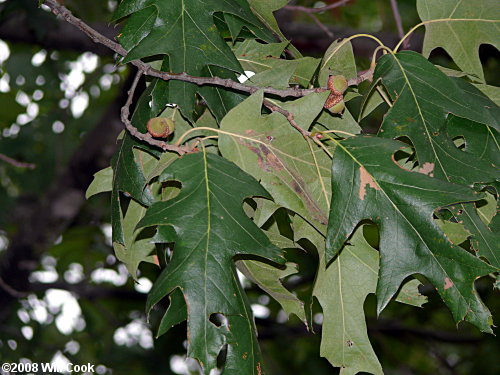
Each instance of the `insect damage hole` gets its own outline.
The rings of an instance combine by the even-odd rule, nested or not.
[[[228,326],[228,321],[226,317],[223,314],[219,313],[212,313],[210,316],[209,321],[217,327],[226,326]]]

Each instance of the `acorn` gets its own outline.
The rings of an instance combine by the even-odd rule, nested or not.
[[[156,138],[166,138],[173,133],[175,128],[175,123],[173,119],[160,117],[156,117],[150,119],[147,123],[147,127],[148,133],[152,136]]]
[[[343,112],[345,108],[345,104],[343,100],[341,100],[330,108],[329,109],[330,112],[334,114],[339,114]]]
[[[345,104],[343,99],[344,99],[342,94],[332,91],[329,96],[324,105],[324,108],[329,110],[331,113],[335,114],[339,114],[343,112],[345,108]]]
[[[333,92],[339,94],[343,94],[346,90],[348,86],[348,82],[346,78],[341,75],[337,75],[339,76],[330,76],[328,80],[328,89]]]

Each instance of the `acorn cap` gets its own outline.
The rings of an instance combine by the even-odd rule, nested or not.
[[[341,75],[336,75],[338,76],[330,76],[328,80],[328,86],[329,90],[333,91],[336,93],[343,94],[346,90],[348,86],[348,82],[346,78],[345,77]]]
[[[172,134],[175,128],[175,123],[172,119],[168,118],[159,117],[155,117],[150,119],[147,124],[147,128],[148,132],[152,136],[156,138],[165,138]]]

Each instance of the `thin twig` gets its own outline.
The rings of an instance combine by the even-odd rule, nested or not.
[[[253,93],[263,88],[253,86],[248,86],[229,79],[224,79],[217,77],[197,77],[189,75],[185,73],[175,73],[163,72],[153,68],[149,65],[140,60],[135,60],[130,62],[146,75],[161,79],[166,81],[173,80],[177,80],[192,83],[198,85],[207,85],[220,86],[247,93]],[[56,16],[61,16],[64,20],[80,29],[91,38],[94,42],[102,44],[124,57],[127,55],[127,51],[119,44],[107,38],[76,17],[65,7],[60,4],[55,0],[46,0],[44,4],[47,5]],[[302,97],[311,93],[318,92],[319,88],[309,89],[303,89],[293,88],[281,90],[270,87],[267,87],[262,89],[266,94],[273,95],[280,97]]]
[[[334,34],[324,25],[314,13],[307,13],[310,18],[316,23],[318,27],[322,29],[329,37],[333,39],[334,38]]]
[[[204,85],[208,85],[224,87],[238,91],[252,94],[257,91],[262,89],[265,94],[277,96],[282,98],[289,97],[293,97],[297,98],[305,96],[311,93],[324,92],[326,88],[299,89],[300,88],[278,89],[270,87],[263,88],[254,86],[245,85],[230,79],[224,79],[217,77],[198,77],[192,76],[186,73],[175,73],[163,72],[154,68],[140,60],[135,60],[130,63],[135,66],[146,75],[167,81],[172,80],[177,80],[192,83],[200,86]],[[55,0],[45,0],[45,5],[49,7],[53,14],[61,17],[66,21],[81,30],[95,42],[102,44],[123,57],[127,56],[127,51],[119,44],[107,38],[73,15],[67,8],[60,4]],[[354,85],[357,79],[353,79],[347,83]]]
[[[294,118],[294,115],[290,112],[282,108],[270,101],[266,99],[263,100],[263,105],[273,112],[277,112],[281,114],[285,117],[292,127],[293,127],[297,130],[306,138],[310,136],[311,134],[309,131],[305,130],[298,125]]]
[[[12,158],[1,153],[0,154],[0,160],[2,160],[11,165],[15,167],[21,168],[34,169],[36,168],[36,165],[31,163],[27,163],[18,161]]]
[[[328,88],[319,88],[305,89],[291,88],[282,90],[269,87],[263,88],[255,86],[248,86],[232,80],[215,77],[197,77],[191,76],[186,73],[175,73],[163,72],[153,68],[149,65],[140,60],[135,60],[130,63],[138,68],[138,72],[131,87],[126,104],[122,107],[121,114],[122,121],[131,135],[149,144],[165,150],[183,154],[191,151],[191,148],[179,144],[173,145],[153,138],[149,133],[145,134],[140,132],[129,120],[133,94],[142,75],[146,75],[167,81],[172,80],[177,80],[192,83],[198,85],[208,85],[224,87],[251,94],[261,89],[266,94],[281,97],[302,97],[308,94],[326,92]],[[76,17],[65,7],[55,0],[45,0],[44,4],[57,16],[59,16],[82,31],[95,42],[104,45],[123,57],[127,56],[127,51],[119,44],[107,38]],[[309,137],[310,133],[299,126],[294,119],[294,115],[265,99],[263,104],[270,109],[284,115],[292,126],[296,129],[305,137]],[[367,79],[371,79],[373,72],[367,71],[348,81],[348,85],[357,85]],[[333,9],[350,1],[344,0],[328,6],[323,10]]]
[[[293,11],[299,11],[310,14],[313,13],[318,13],[326,11],[340,7],[347,4],[350,0],[341,0],[332,4],[317,8],[313,8],[295,5],[288,5],[284,6],[284,10],[285,9]]]
[[[399,37],[400,39],[404,38],[405,33],[403,28],[401,15],[399,11],[397,0],[391,0],[391,6],[398,32]],[[407,39],[403,41],[403,48],[408,50],[409,46],[409,39]]]
[[[17,299],[24,298],[28,296],[28,293],[19,291],[15,289],[5,282],[1,276],[0,279],[0,287],[13,297]]]
[[[139,69],[135,77],[130,89],[128,93],[128,97],[126,102],[121,111],[121,119],[124,124],[126,128],[132,136],[149,144],[160,148],[166,151],[172,151],[182,155],[190,151],[187,147],[177,146],[170,144],[166,142],[155,139],[151,134],[147,133],[142,133],[135,127],[134,127],[129,119],[130,113],[130,107],[132,103],[134,94],[141,77],[144,73]]]
[[[362,71],[359,72],[357,78],[351,79],[347,82],[349,86],[354,85],[358,85],[363,82],[369,80],[367,81],[372,81],[373,79],[374,70],[375,66],[370,67],[372,68]]]

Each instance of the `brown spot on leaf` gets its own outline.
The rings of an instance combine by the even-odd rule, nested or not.
[[[280,171],[283,169],[283,165],[280,159],[266,147],[262,144],[260,147],[266,159],[266,165],[270,167],[276,171]]]
[[[435,166],[435,164],[433,163],[427,162],[422,165],[422,166],[418,171],[418,172],[429,176],[432,177],[434,176],[433,173]]]
[[[259,362],[258,362],[256,367],[257,373],[258,375],[262,375],[261,363]]]
[[[348,347],[352,347],[353,346],[353,342],[351,340],[347,340],[346,343]]]
[[[287,164],[286,160],[282,160],[273,150],[272,146],[261,144],[257,147],[251,143],[245,141],[240,138],[237,138],[237,142],[249,150],[257,155],[259,168],[267,172],[275,173],[280,171],[279,179],[281,183],[290,187],[301,197],[303,201],[315,218],[317,220],[322,224],[326,225],[328,221],[320,206],[318,204],[313,198],[304,179],[296,169]],[[276,182],[270,182],[272,184],[277,184]]]
[[[447,277],[445,278],[445,282],[444,289],[446,290],[452,287],[455,284]]]
[[[243,360],[246,360],[248,356],[248,354],[246,351],[245,354],[244,352],[242,356]]]
[[[380,190],[380,188],[379,187],[365,168],[361,166],[360,168],[360,172],[359,176],[360,180],[359,199],[364,200],[366,193],[366,185],[376,190]]]

